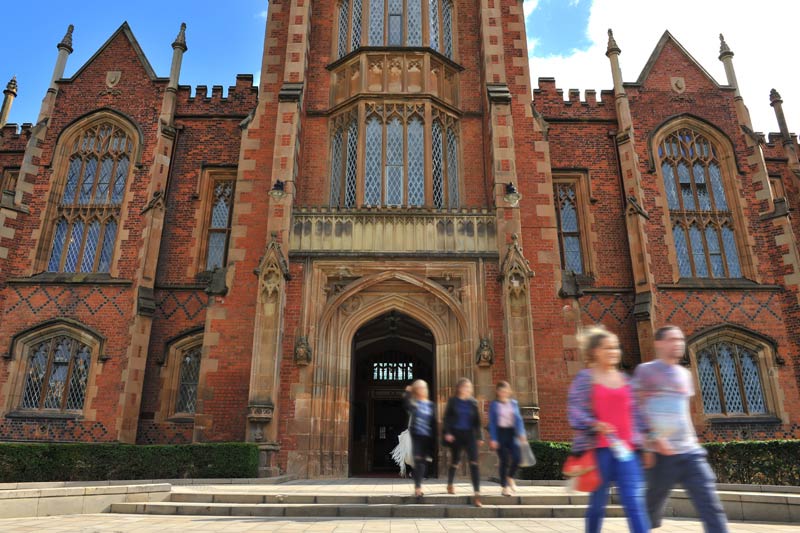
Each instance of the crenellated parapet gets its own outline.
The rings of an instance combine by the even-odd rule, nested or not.
[[[0,151],[24,151],[27,143],[31,135],[33,127],[31,123],[23,123],[21,126],[15,123],[7,123],[0,130]]]
[[[547,120],[553,119],[604,120],[615,120],[614,105],[614,94],[612,90],[601,90],[599,100],[596,90],[585,90],[585,98],[581,100],[581,91],[577,89],[568,89],[566,100],[564,97],[564,89],[558,88],[555,78],[538,78],[538,88],[534,89],[534,108]]]
[[[246,115],[252,111],[257,104],[258,88],[253,82],[253,76],[249,74],[239,74],[236,79],[236,84],[228,88],[227,96],[223,96],[223,87],[219,85],[212,86],[210,94],[207,86],[201,85],[195,87],[194,96],[192,94],[192,86],[179,86],[177,96],[177,103],[176,116],[187,115],[191,116],[204,115]]]

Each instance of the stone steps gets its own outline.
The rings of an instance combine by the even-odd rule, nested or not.
[[[211,516],[311,517],[386,518],[476,518],[480,519],[499,518],[580,518],[585,515],[586,506],[579,504],[517,504],[496,505],[485,503],[481,509],[466,503],[466,498],[456,497],[447,504],[422,503],[214,503],[169,501],[165,502],[133,503],[114,503],[109,512],[127,514],[190,515]],[[624,517],[622,508],[611,504],[607,509],[607,517]],[[336,497],[326,496],[325,499]]]

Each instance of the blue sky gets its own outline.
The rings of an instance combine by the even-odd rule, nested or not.
[[[265,20],[262,15],[268,5],[266,0],[193,1],[139,0],[135,3],[89,0],[65,3],[54,0],[3,1],[4,22],[0,38],[0,90],[4,89],[9,79],[15,74],[20,88],[8,122],[34,122],[51,76],[57,53],[56,46],[63,36],[69,23],[75,25],[73,44],[74,52],[69,58],[66,73],[70,75],[83,65],[126,19],[158,76],[168,76],[172,53],[171,44],[178,32],[181,22],[187,22],[187,39],[189,51],[185,54],[180,83],[190,85],[222,85],[226,87],[234,84],[237,73],[257,74],[261,65]]]

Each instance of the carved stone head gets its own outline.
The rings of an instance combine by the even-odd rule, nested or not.
[[[492,365],[494,361],[494,351],[490,338],[482,338],[476,354],[476,364],[480,367],[487,367]]]
[[[312,354],[312,350],[309,344],[306,336],[301,336],[297,338],[294,353],[295,364],[303,366],[307,365],[311,362]]]

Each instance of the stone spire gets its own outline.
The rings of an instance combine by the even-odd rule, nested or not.
[[[58,50],[65,49],[70,55],[73,51],[72,45],[73,41],[72,42],[73,37],[74,25],[70,24],[65,35],[61,41],[57,46]]]
[[[735,96],[737,100],[741,100],[738,84],[732,60],[734,54],[726,42],[723,35],[719,34],[720,42],[720,49],[719,60],[723,63],[726,74],[727,81],[729,86],[735,88]]]
[[[17,96],[17,92],[18,86],[16,76],[13,76],[11,80],[9,81],[5,90],[4,89],[4,94],[11,94],[16,97]]]
[[[772,88],[770,92],[770,102],[773,107],[777,104],[781,104],[782,100],[781,96],[775,88]]]
[[[614,38],[612,29],[608,29],[608,42],[606,55],[608,56],[613,53],[620,54],[621,50],[617,44]]]
[[[770,92],[770,104],[774,110],[779,127],[780,133],[785,145],[792,142],[784,112],[782,108],[783,100],[777,90],[773,88]]]
[[[720,52],[719,59],[723,61],[723,58],[728,56],[732,57],[734,55],[724,38],[723,34],[719,34],[720,44]]]
[[[188,49],[186,42],[186,38],[185,34],[186,28],[186,23],[182,23],[178,34],[175,40],[172,44],[173,49],[180,48],[185,53]]]
[[[8,118],[14,98],[17,96],[17,87],[16,75],[8,83],[6,88],[3,92],[4,96],[0,110],[0,127],[4,126],[7,122]]]

